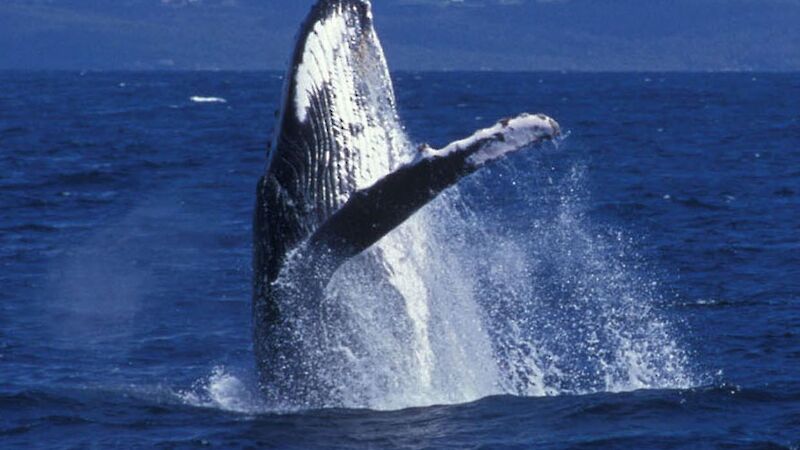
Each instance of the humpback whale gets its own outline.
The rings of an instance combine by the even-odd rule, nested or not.
[[[314,5],[300,30],[284,84],[283,97],[263,176],[258,180],[254,220],[254,277],[253,310],[254,348],[262,389],[269,400],[285,406],[321,407],[335,403],[335,394],[317,372],[324,359],[309,356],[314,348],[323,344],[323,338],[308,330],[322,329],[329,318],[318,313],[328,285],[338,268],[352,257],[364,253],[430,201],[464,177],[510,153],[558,137],[560,128],[554,120],[541,114],[523,114],[504,120],[439,149],[411,145],[406,139],[397,114],[393,88],[382,48],[374,29],[370,4],[367,0],[320,0]]]

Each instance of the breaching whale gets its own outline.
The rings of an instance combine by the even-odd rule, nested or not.
[[[258,183],[254,219],[254,294],[253,307],[254,347],[262,389],[270,401],[287,406],[323,407],[332,403],[324,381],[316,377],[316,366],[325,362],[309,356],[309,349],[322,344],[309,331],[323,326],[318,310],[332,275],[344,262],[368,249],[446,189],[468,175],[512,152],[555,138],[559,133],[558,123],[542,114],[522,114],[499,122],[437,150],[425,145],[415,147],[406,142],[396,111],[394,93],[383,51],[374,29],[368,0],[319,0],[301,27],[285,81],[282,102],[264,173]]]

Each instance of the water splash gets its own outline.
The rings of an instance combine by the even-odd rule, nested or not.
[[[493,256],[486,258],[485,276],[479,283],[489,301],[485,305],[498,351],[497,358],[506,366],[507,392],[529,396],[539,391],[545,394],[611,392],[653,388],[687,388],[697,384],[688,353],[682,349],[674,327],[656,307],[661,299],[660,288],[635,250],[635,241],[626,237],[620,230],[593,224],[585,210],[587,204],[583,169],[574,166],[561,181],[545,180],[541,193],[517,192],[528,213],[525,226],[493,237],[490,232],[483,242],[499,242],[482,250]],[[511,169],[518,186],[530,185],[530,177]],[[525,355],[528,362],[518,356]]]
[[[259,395],[253,384],[247,381],[246,377],[238,376],[222,366],[216,366],[208,376],[197,381],[191,389],[180,391],[176,395],[182,403],[196,407],[218,409],[226,411],[248,414],[256,414],[267,410],[266,405],[259,401]]]
[[[521,217],[509,217],[508,208],[487,206],[499,194],[449,191],[392,233],[373,249],[343,265],[331,281],[317,321],[308,321],[298,336],[314,340],[306,355],[321,387],[335,393],[325,405],[385,409],[467,402],[498,394],[529,396],[615,392],[655,388],[687,388],[696,385],[688,353],[683,350],[671,323],[655,308],[660,298],[659,287],[640,264],[632,242],[617,230],[593,225],[583,208],[586,203],[583,171],[575,168],[560,180],[515,169],[512,162],[498,172],[514,181],[498,186],[515,202],[514,210],[525,211]],[[478,189],[488,181],[477,177],[462,190]],[[479,202],[483,208],[471,208],[470,202]]]

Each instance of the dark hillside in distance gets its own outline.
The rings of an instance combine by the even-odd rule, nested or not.
[[[674,1],[504,0],[385,0],[375,3],[375,20],[392,68],[410,70],[544,70],[595,71],[800,71],[800,2],[793,0],[678,0]],[[306,0],[127,0],[110,2],[103,0],[4,0],[0,5],[0,69],[284,69],[295,31],[313,2]]]

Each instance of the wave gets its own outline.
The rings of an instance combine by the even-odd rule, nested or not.
[[[57,175],[56,177],[41,184],[44,186],[50,185],[68,187],[83,186],[99,184],[110,184],[118,182],[125,177],[122,173],[102,170],[97,170],[92,169],[82,171]]]
[[[0,228],[0,232],[7,233],[50,233],[57,232],[60,230],[56,227],[52,226],[43,224],[33,223],[20,223],[22,224],[15,225],[8,227]]]
[[[729,384],[682,390],[648,390],[632,392],[534,398],[504,395],[488,397],[470,403],[388,411],[354,409],[274,411],[249,403],[245,379],[220,366],[188,392],[167,394],[162,386],[85,389],[62,392],[55,390],[0,395],[0,406],[5,413],[0,435],[8,446],[29,446],[31,442],[47,442],[56,428],[60,446],[120,445],[122,435],[127,445],[146,447],[197,447],[201,446],[246,447],[269,445],[281,448],[386,448],[497,447],[500,438],[506,446],[561,448],[566,444],[583,448],[629,447],[633,448],[696,447],[699,437],[706,445],[733,448],[759,447],[797,450],[797,415],[790,402],[800,399],[797,384],[743,388]],[[663,423],[681,424],[665,430]],[[754,417],[754,412],[772,412]],[[744,431],[748,425],[759,431]]]

